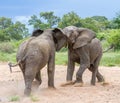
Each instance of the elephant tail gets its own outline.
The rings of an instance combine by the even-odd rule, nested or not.
[[[18,66],[20,64],[21,60],[20,60],[15,64],[11,64],[13,63],[9,62],[8,65],[10,69],[11,74],[12,72],[12,67]]]
[[[104,50],[103,53],[107,52],[115,47],[114,46],[113,44],[111,45],[110,46],[107,50]]]

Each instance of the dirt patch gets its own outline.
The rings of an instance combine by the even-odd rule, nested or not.
[[[55,77],[55,85],[56,89],[55,90],[47,88],[47,73],[46,66],[42,71],[42,84],[37,88],[33,85],[32,91],[32,95],[29,97],[25,97],[23,93],[24,91],[24,82],[22,74],[19,68],[20,67],[17,67],[13,68],[13,73],[10,73],[7,63],[0,63],[0,101],[1,103],[5,103],[9,102],[10,103],[11,98],[12,98],[16,96],[20,99],[14,100],[15,103],[20,103],[18,102],[25,103],[30,103],[34,102],[43,103],[120,103],[120,67],[99,67],[100,72],[103,74],[106,80],[109,84],[110,85],[104,85],[104,86],[99,83],[96,84],[96,86],[91,86],[90,84],[91,76],[91,72],[87,70],[85,72],[83,76],[84,84],[84,86],[82,87],[74,87],[74,85],[65,87],[61,87],[60,85],[65,82],[66,78],[66,66],[56,66]],[[74,78],[75,80],[75,75],[78,68],[77,66],[74,74]]]

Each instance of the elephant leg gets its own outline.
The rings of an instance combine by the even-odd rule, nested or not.
[[[68,60],[67,75],[67,78],[66,76],[67,82],[72,81],[72,79],[74,71],[75,66],[75,62],[71,61],[73,60]]]
[[[72,81],[72,79],[73,75],[75,66],[75,62],[71,61],[73,60],[68,59],[68,63],[67,72],[67,77],[66,78],[67,82],[60,85],[63,87],[68,85],[72,85],[76,82]]]
[[[25,76],[24,74],[25,78],[25,87],[24,94],[28,96],[30,95],[31,91],[31,89],[32,83],[35,77],[35,72],[33,71],[33,67],[29,64],[30,65],[26,65],[25,72]]]
[[[87,65],[83,64],[81,64],[79,70],[77,71],[76,78],[76,82],[79,82],[83,83],[82,77],[83,73],[87,67]]]
[[[68,52],[68,60],[67,73],[66,80],[67,82],[60,85],[64,87],[65,86],[70,85],[72,85],[76,82],[72,81],[75,65],[75,63],[71,58],[72,54],[73,55],[70,51],[69,49]]]
[[[93,69],[92,74],[91,84],[94,85],[95,85],[96,81],[96,76],[98,68],[96,65]]]
[[[94,85],[95,85],[96,79],[97,76],[101,76],[98,70],[99,63],[101,58],[101,56],[99,56],[95,61],[93,67],[93,68],[92,72],[93,70],[92,75],[91,84]],[[102,79],[103,81],[103,77],[101,77],[100,80]],[[99,81],[99,78],[98,79]]]
[[[55,65],[55,57],[54,59],[55,55],[55,53],[53,57],[52,55],[49,60],[47,69],[48,77],[48,87],[50,87],[54,88],[54,79]]]
[[[103,82],[104,80],[104,79],[100,72],[99,71],[98,69],[97,72],[96,76],[98,80],[98,82]],[[90,68],[88,68],[92,73],[93,71],[93,65],[91,65]]]
[[[105,81],[104,78],[99,71],[100,70],[98,70],[96,75],[98,80],[98,82],[104,82]]]
[[[39,72],[41,71],[37,72],[35,78],[39,83],[39,86],[42,82],[41,77],[41,72]]]

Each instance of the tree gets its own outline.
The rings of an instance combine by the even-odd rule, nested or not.
[[[104,16],[92,16],[91,18],[99,22],[105,22],[109,20]]]
[[[9,18],[1,17],[0,20],[0,41],[6,41],[15,40],[19,40],[27,36],[28,36],[28,30],[25,26],[25,24],[23,24],[20,22],[13,23],[11,19]]]
[[[28,36],[29,34],[28,35],[28,30],[25,26],[25,25],[18,21],[15,23],[15,24],[9,27],[9,32],[11,32],[7,34],[9,34],[11,39],[18,40],[22,39]]]
[[[90,17],[98,22],[97,24],[99,28],[100,31],[107,30],[105,29],[109,28],[110,23],[106,17],[104,16],[92,16],[94,17]]]
[[[30,17],[32,18],[28,21],[29,23],[29,25],[33,25],[33,28],[38,29],[39,29],[41,24],[42,24],[42,22],[36,15],[34,15]]]
[[[10,18],[0,17],[0,31],[2,29],[6,29],[7,28],[11,25],[13,25],[13,23],[11,19]]]
[[[91,18],[87,17],[87,18],[81,20],[82,22],[82,27],[91,29],[92,30],[96,32],[98,32],[99,31],[98,22]]]
[[[112,29],[114,30],[109,30],[107,36],[108,34],[107,39],[107,40],[109,44],[114,46],[114,49],[117,49],[115,50],[120,49],[120,29]]]
[[[120,29],[120,12],[116,13],[116,16],[113,20],[114,28],[116,29]]]
[[[51,27],[57,26],[57,25],[60,20],[60,18],[56,16],[55,17],[53,12],[41,12],[38,18],[36,15],[31,16],[31,19],[27,22],[29,22],[29,25],[33,25],[33,28],[36,29],[44,29],[42,30],[49,28],[53,28]]]
[[[67,26],[74,25],[74,26],[81,27],[82,26],[80,17],[74,12],[72,12],[74,11],[70,12],[67,14],[63,15],[62,19],[61,20],[58,25],[58,27],[63,28]]]
[[[41,12],[40,14],[40,18],[41,17],[46,20],[50,27],[51,28],[56,25],[57,25],[60,20],[60,18],[56,16],[54,16],[54,12]]]

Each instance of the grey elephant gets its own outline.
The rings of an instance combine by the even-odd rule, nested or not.
[[[47,64],[48,82],[48,86],[54,88],[54,81],[55,63],[55,51],[59,51],[66,42],[66,37],[64,35],[60,35],[62,34],[60,30],[59,29],[55,29],[51,30],[52,29],[49,29],[45,30],[35,30],[32,35],[32,37],[31,37],[20,45],[17,54],[17,63],[16,65],[12,65],[10,62],[9,65],[11,67],[18,65],[19,65],[20,68],[23,74],[24,79],[25,83],[25,87],[24,94],[26,95],[30,95],[31,91],[32,81],[33,83],[34,78],[39,82],[39,86],[40,85],[42,81],[41,78],[41,72],[40,70]]]
[[[103,82],[104,80],[103,76],[100,73],[98,69],[99,63],[101,59],[102,55],[102,47],[100,41],[96,38],[95,37],[95,33],[93,31],[86,28],[80,28],[73,26],[69,26],[67,27],[66,27],[62,30],[63,34],[67,37],[68,47],[68,59],[67,76],[67,82],[61,85],[63,86],[73,84],[75,83],[75,86],[82,86],[83,84],[82,76],[84,71],[85,71],[87,67],[92,73],[92,77],[91,82],[92,85],[95,85],[96,79],[97,76],[98,82]],[[79,69],[76,74],[76,79],[73,83],[72,77],[73,79],[73,74],[75,67],[75,63],[79,63],[80,65]]]

